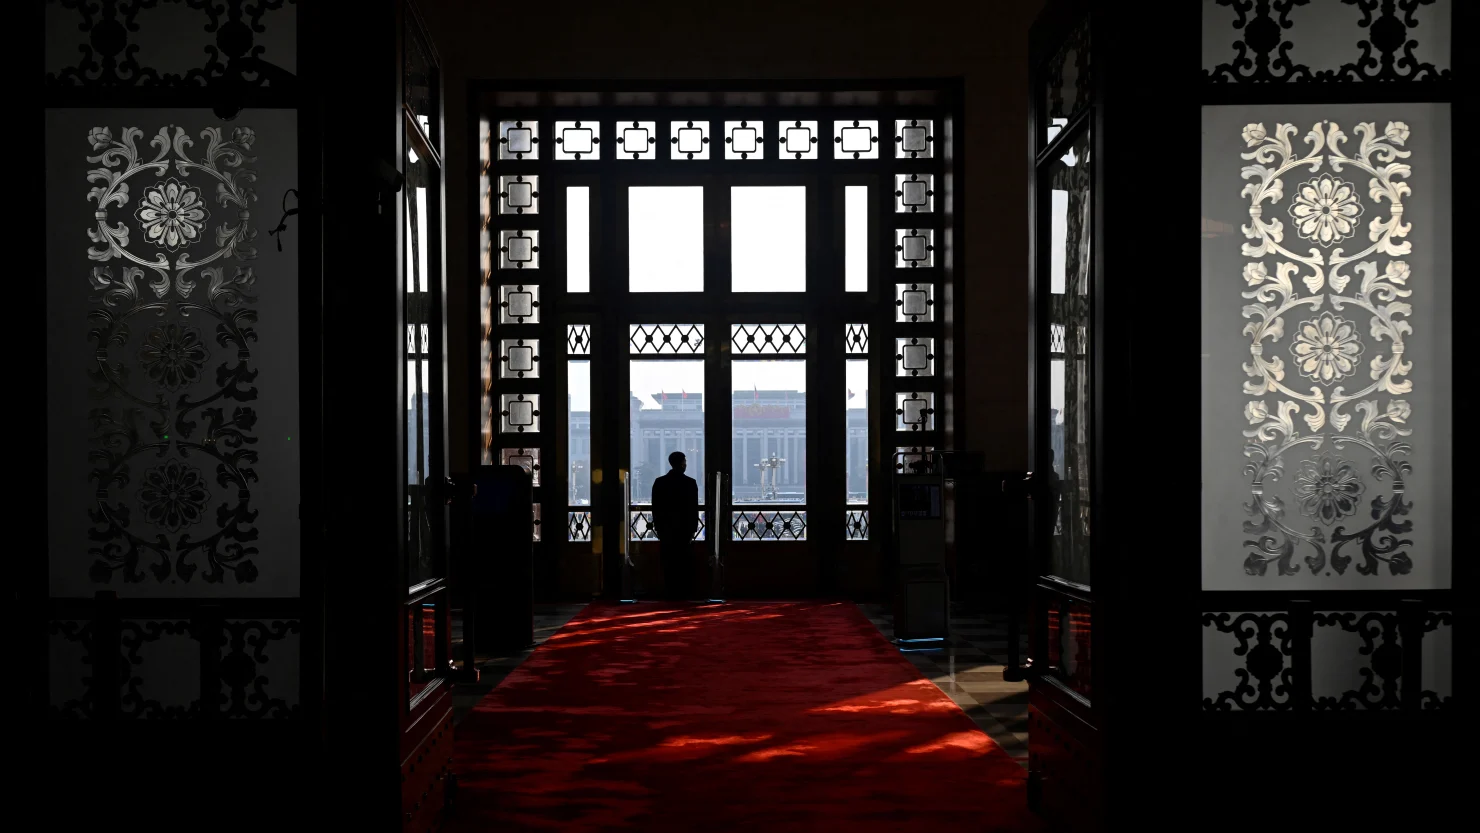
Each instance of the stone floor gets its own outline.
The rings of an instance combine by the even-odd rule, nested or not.
[[[1026,682],[1006,682],[1001,675],[1007,660],[1007,617],[974,615],[959,612],[952,614],[949,643],[934,651],[913,651],[904,654],[922,673],[951,698],[995,741],[1023,767],[1028,764],[1028,686]],[[873,624],[888,638],[893,639],[892,612],[888,605],[862,604],[860,608]],[[1027,635],[1020,633],[1020,657],[1027,656]]]
[[[516,654],[497,657],[479,657],[481,671],[479,683],[459,685],[453,690],[454,722],[460,722],[484,696],[492,690],[550,636],[558,631],[585,607],[583,603],[535,605],[534,622],[534,645]]]

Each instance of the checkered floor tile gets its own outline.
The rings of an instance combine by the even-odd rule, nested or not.
[[[1025,768],[1028,760],[1028,687],[1026,682],[1007,682],[1001,676],[1007,660],[1007,617],[952,613],[949,643],[936,650],[911,652],[904,654],[920,671],[964,710],[991,738]],[[893,639],[893,615],[889,605],[861,604],[860,609],[886,638]],[[1020,633],[1020,658],[1027,655],[1027,635]]]
[[[534,645],[519,653],[501,657],[480,657],[480,681],[475,684],[457,686],[453,693],[454,721],[459,723],[486,694],[495,688],[541,644],[578,614],[585,607],[584,603],[568,604],[536,605],[534,620]]]

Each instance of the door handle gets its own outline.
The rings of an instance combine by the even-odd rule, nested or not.
[[[427,489],[430,504],[440,501],[445,505],[450,505],[459,494],[458,486],[451,476],[434,477],[427,482]]]

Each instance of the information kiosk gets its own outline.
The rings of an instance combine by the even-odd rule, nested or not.
[[[894,604],[894,622],[895,640],[903,649],[942,647],[949,636],[949,581],[945,566],[945,523],[943,507],[943,478],[938,472],[916,473],[899,473],[894,477],[893,506],[895,515],[894,532],[894,549],[897,556],[897,577]]]

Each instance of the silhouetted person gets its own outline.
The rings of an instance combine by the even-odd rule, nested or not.
[[[669,598],[673,600],[686,600],[690,598],[690,584],[693,569],[692,542],[698,527],[698,490],[696,481],[684,473],[687,467],[686,456],[681,452],[676,451],[669,455],[670,472],[655,479],[652,489],[653,526],[660,543],[660,551],[665,584]]]

